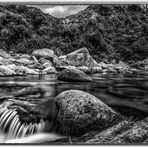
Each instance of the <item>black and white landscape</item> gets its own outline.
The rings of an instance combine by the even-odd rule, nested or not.
[[[148,144],[148,8],[146,4],[129,4],[125,5],[119,4],[114,4],[74,5],[60,5],[61,15],[58,9],[52,10],[58,6],[50,5],[43,6],[41,5],[0,5],[0,135],[0,143],[26,143],[61,144]]]

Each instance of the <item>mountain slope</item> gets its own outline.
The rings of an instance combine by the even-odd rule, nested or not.
[[[6,5],[4,6],[0,6],[0,47],[10,51],[21,53],[31,53],[33,50],[46,47],[54,50],[57,55],[65,54],[75,50],[82,47],[87,47],[93,57],[98,61],[109,61],[113,59],[119,60],[119,59],[130,63],[134,63],[135,61],[142,60],[148,57],[148,18],[147,5],[90,5],[84,10],[74,15],[59,19],[44,13],[39,9],[33,7],[29,7],[20,5]]]

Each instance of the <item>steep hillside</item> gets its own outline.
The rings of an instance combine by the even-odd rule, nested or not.
[[[67,22],[64,26],[69,29],[71,33],[76,35],[75,39],[79,44],[76,45],[82,44],[88,48],[94,56],[98,60],[104,57],[106,59],[111,59],[116,58],[116,60],[121,59],[125,61],[135,60],[139,60],[147,58],[148,54],[147,50],[148,44],[147,39],[148,41],[148,16],[147,9],[145,5],[91,5],[86,9],[78,14],[67,17],[64,21]],[[71,42],[73,47],[74,42]]]
[[[40,48],[43,46],[46,47],[47,45],[42,38],[42,34],[43,36],[45,31],[49,33],[53,31],[52,30],[57,23],[58,19],[51,16],[42,12],[41,10],[33,7],[29,7],[21,5],[3,5],[5,6],[0,6],[0,42],[1,42],[0,46],[8,51],[20,52],[24,53],[31,52],[35,49]]]
[[[4,6],[0,6],[0,48],[3,48],[9,51],[24,53],[30,53],[34,50],[40,48],[46,47],[54,50],[57,55],[65,54],[75,50],[82,47],[87,47],[93,57],[98,61],[109,61],[113,59],[126,61],[132,64],[134,60],[135,61],[142,60],[148,57],[148,16],[147,5],[90,5],[84,10],[74,15],[69,16],[65,18],[58,19],[54,17],[44,13],[39,9],[32,7],[23,6],[15,5],[8,5]]]

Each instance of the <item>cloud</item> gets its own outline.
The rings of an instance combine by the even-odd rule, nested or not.
[[[56,6],[50,5],[36,5],[36,7],[40,8],[44,13],[48,13],[53,16],[55,17],[62,18],[60,17],[65,17],[69,15],[75,14],[82,10],[83,10],[88,6],[86,5],[54,5]]]

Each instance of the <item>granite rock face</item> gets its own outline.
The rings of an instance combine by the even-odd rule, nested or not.
[[[85,92],[77,90],[69,90],[63,92],[56,97],[56,118],[59,131],[60,132],[67,135],[75,135],[75,136],[83,134],[88,131],[93,129],[98,130],[96,129],[101,130],[104,128],[106,128],[111,125],[114,124],[123,118],[100,100],[94,96]]]
[[[88,48],[83,48],[79,49],[73,52],[63,56],[58,57],[56,64],[57,67],[64,66],[77,66],[75,67],[83,66],[92,67],[96,66],[96,62],[95,61],[90,55],[87,49]]]

